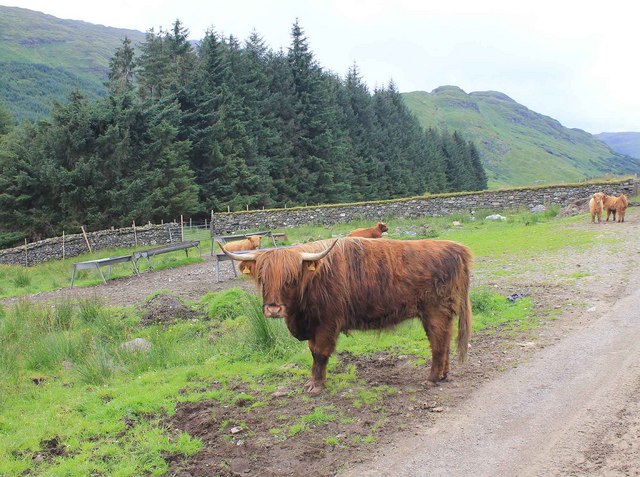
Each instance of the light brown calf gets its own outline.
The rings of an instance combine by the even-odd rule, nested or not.
[[[599,222],[600,224],[603,210],[603,201],[605,194],[601,192],[598,192],[593,194],[593,195],[589,202],[589,208],[591,215],[591,222],[595,224],[595,218],[597,217],[598,224]]]

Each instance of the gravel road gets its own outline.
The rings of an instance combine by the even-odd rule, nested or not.
[[[635,271],[622,297],[606,308],[601,306],[585,311],[587,325],[571,332],[554,344],[535,353],[529,361],[503,373],[500,377],[479,388],[468,400],[434,425],[396,443],[364,465],[351,469],[342,476],[535,476],[574,475],[623,476],[640,475],[640,287],[640,272]]]

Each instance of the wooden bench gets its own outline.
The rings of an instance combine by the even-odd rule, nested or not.
[[[108,266],[108,278],[110,278],[112,265],[118,264],[119,263],[132,262],[132,255],[126,255],[124,256],[112,257],[93,260],[73,263],[73,267],[70,288],[73,287],[76,271],[79,270],[96,269],[102,280],[106,285],[106,280],[100,266]],[[138,270],[134,262],[133,264],[133,269],[136,274],[138,274]]]
[[[200,253],[200,241],[186,241],[182,242],[175,242],[166,245],[144,250],[137,251],[132,254],[132,263],[137,273],[138,271],[137,263],[139,259],[144,258],[146,259],[150,269],[153,270],[151,258],[156,255],[182,250],[184,250],[187,257],[189,248],[197,248]]]
[[[212,239],[211,252],[215,259],[214,261],[214,265],[216,276],[216,282],[220,282],[220,261],[232,261],[225,253],[220,251],[214,253],[214,248],[216,243],[221,243],[224,245],[229,242],[245,239],[248,237],[257,235],[263,237],[270,237],[272,241],[274,248],[277,247],[275,236],[277,236],[270,231],[264,231],[258,232],[244,234],[230,235],[213,235]],[[244,250],[242,251],[234,251],[234,253],[239,253],[241,254],[251,252],[254,250]],[[232,262],[232,269],[235,277],[238,277],[236,268]]]

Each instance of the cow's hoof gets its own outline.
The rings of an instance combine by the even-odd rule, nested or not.
[[[318,386],[311,383],[307,383],[307,393],[313,395],[317,395],[321,393],[323,389],[323,387],[322,386]]]

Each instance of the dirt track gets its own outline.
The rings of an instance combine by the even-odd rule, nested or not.
[[[499,475],[538,476],[561,475],[640,475],[640,302],[639,275],[635,275],[626,291],[630,293],[609,308],[602,307],[584,313],[598,315],[597,319],[589,318],[590,324],[569,334],[557,343],[534,354],[528,362],[506,372],[473,393],[466,402],[432,427],[422,429],[407,442],[407,438],[380,451],[375,459],[353,469],[344,476],[494,476]]]

